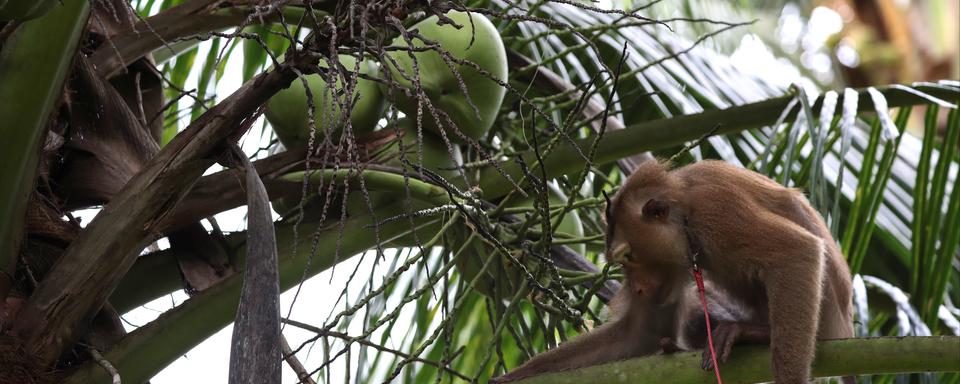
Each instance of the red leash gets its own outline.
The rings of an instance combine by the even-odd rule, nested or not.
[[[709,312],[708,313],[707,302],[705,295],[705,289],[701,271],[698,265],[694,263],[693,268],[693,273],[695,278],[705,317],[709,349],[711,354],[711,358],[716,378],[718,384],[722,384],[722,381],[719,367],[716,356],[712,334]]]

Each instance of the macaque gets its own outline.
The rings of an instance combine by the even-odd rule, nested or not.
[[[782,186],[761,175],[718,161],[703,161],[670,171],[664,162],[647,161],[629,177],[607,206],[607,260],[624,265],[624,284],[616,296],[612,320],[597,329],[532,358],[522,366],[493,381],[500,383],[546,373],[707,345],[704,336],[694,325],[704,326],[692,274],[694,263],[700,268],[705,280],[718,363],[726,362],[733,344],[739,340],[770,342],[773,374],[776,384],[808,383],[816,339],[853,338],[851,283],[848,267],[821,217],[799,191]],[[704,350],[701,368],[713,369],[709,349]]]

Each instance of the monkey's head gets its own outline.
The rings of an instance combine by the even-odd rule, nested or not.
[[[686,274],[689,268],[688,244],[683,222],[684,210],[678,198],[679,187],[667,172],[667,166],[660,162],[648,161],[632,174],[620,190],[607,204],[605,217],[606,225],[607,261],[623,264],[626,273],[625,286],[643,298],[657,301],[668,300],[661,292],[677,291],[663,286],[667,282],[686,281],[676,277]]]

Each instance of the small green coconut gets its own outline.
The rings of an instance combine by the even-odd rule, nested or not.
[[[335,88],[331,89],[326,81],[318,74],[306,75],[306,80],[309,85],[313,102],[316,107],[314,114],[315,127],[311,128],[308,122],[308,105],[306,92],[302,79],[295,79],[290,86],[274,95],[266,104],[265,117],[270,123],[282,144],[289,149],[307,147],[311,131],[315,133],[315,140],[321,140],[326,133],[332,131],[337,139],[344,127],[341,117],[340,100],[344,99],[342,79],[335,80]],[[385,101],[380,92],[376,82],[358,77],[352,102],[353,108],[350,115],[350,120],[354,135],[359,136],[372,132],[381,118],[385,109]],[[368,59],[360,63],[359,74],[374,76],[378,71],[376,64]],[[349,55],[339,55],[340,64],[349,71],[354,71],[357,59]],[[327,67],[322,62],[320,67]]]
[[[421,87],[435,107],[447,114],[463,134],[474,139],[482,138],[490,129],[502,104],[506,90],[496,82],[469,65],[447,61],[435,50],[417,51],[411,57],[408,51],[398,50],[387,53],[398,64],[384,63],[391,72],[391,78],[401,86],[412,91],[416,86],[404,77],[414,77],[414,57],[417,64]],[[481,14],[452,11],[445,15],[462,27],[438,24],[438,17],[432,16],[413,26],[410,30],[417,30],[426,39],[437,43],[454,58],[471,62],[499,81],[507,82],[507,58],[504,45],[497,29],[490,20]],[[417,109],[417,100],[395,90],[392,94],[396,107],[410,116],[415,116]],[[424,106],[423,125],[437,133],[435,119]],[[465,84],[470,101],[476,106],[479,113],[471,107],[456,75],[451,69],[451,64]],[[463,142],[442,118],[438,116],[451,139]],[[393,46],[408,47],[406,40],[401,36],[394,40]],[[415,37],[411,37],[414,47],[423,47],[427,44]]]

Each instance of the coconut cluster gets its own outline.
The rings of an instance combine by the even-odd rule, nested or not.
[[[399,166],[401,156],[446,177],[454,178],[457,172],[451,171],[462,163],[459,146],[471,140],[482,139],[491,128],[507,91],[502,86],[508,75],[506,50],[495,25],[483,15],[450,10],[441,21],[436,15],[426,18],[395,38],[379,62],[368,56],[359,62],[355,56],[342,54],[337,57],[338,63],[321,62],[319,66],[326,74],[311,74],[292,82],[290,86],[274,95],[266,104],[265,115],[280,142],[288,149],[321,147],[328,139],[338,145],[348,130],[354,139],[362,139],[379,129],[396,132],[394,141],[377,149],[377,157],[386,159],[384,165]],[[367,199],[374,203],[383,198],[375,193],[368,197],[348,196],[348,210],[366,210]],[[298,195],[295,202],[291,197],[274,201],[274,209],[282,215],[292,212],[302,198]],[[406,116],[391,124],[385,124],[384,114],[389,103]],[[344,79],[357,82],[351,88]],[[350,71],[346,76],[333,71]],[[305,200],[322,200],[313,195]]]
[[[420,119],[422,127],[434,136],[446,135],[449,140],[461,144],[470,139],[482,139],[490,129],[507,92],[500,84],[507,82],[507,59],[504,45],[494,24],[482,14],[451,11],[445,16],[457,24],[440,24],[437,16],[430,17],[411,27],[407,34],[395,38],[381,63],[366,58],[358,65],[356,56],[339,55],[339,65],[350,72],[358,68],[356,83],[349,100],[345,100],[343,79],[339,76],[327,76],[334,81],[328,81],[318,73],[294,81],[291,86],[279,92],[267,102],[265,115],[285,148],[302,148],[307,146],[312,134],[317,144],[327,136],[336,140],[344,133],[348,122],[354,137],[361,137],[375,130],[383,117],[388,102],[408,116],[416,116],[419,107],[423,113]],[[423,106],[422,97],[428,98],[432,108]],[[402,88],[391,91],[387,83]],[[327,63],[321,63],[320,68],[331,69]],[[342,111],[349,106],[350,113],[348,117]],[[314,125],[309,124],[311,107]]]

